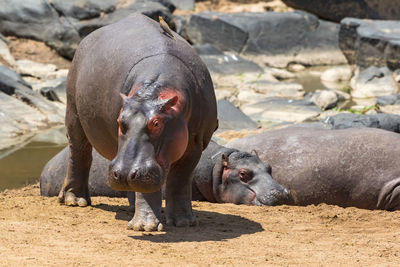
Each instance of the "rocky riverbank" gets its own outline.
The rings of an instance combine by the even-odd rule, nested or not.
[[[220,127],[216,136],[224,139],[292,124],[316,122],[318,126],[330,120],[332,116],[341,113],[375,114],[382,113],[400,114],[399,86],[400,78],[400,59],[397,55],[400,26],[394,21],[383,22],[346,18],[339,23],[325,20],[304,11],[294,10],[280,1],[252,1],[244,5],[227,1],[168,1],[114,0],[94,1],[88,0],[67,2],[63,1],[34,0],[30,1],[16,1],[11,5],[0,6],[0,64],[0,150],[9,148],[28,139],[40,130],[63,124],[65,109],[65,81],[70,61],[80,40],[94,30],[124,17],[133,12],[140,12],[154,19],[161,14],[172,27],[193,45],[211,72],[218,101]],[[394,120],[389,128],[397,128],[397,118],[386,116]],[[350,115],[347,124],[358,123]],[[367,117],[361,121],[371,121]]]

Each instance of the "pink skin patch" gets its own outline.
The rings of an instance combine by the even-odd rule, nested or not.
[[[180,92],[177,90],[169,88],[165,88],[162,92],[159,93],[158,98],[163,100],[170,99],[174,97],[177,97],[178,100],[177,100],[176,104],[171,107],[172,110],[178,113],[182,111],[184,104],[184,97],[181,92]]]
[[[169,88],[165,88],[161,93],[160,91],[158,98],[163,100],[170,99],[175,97],[177,98],[173,105],[164,110],[165,113],[170,115],[181,116],[181,120],[177,122],[176,129],[172,135],[169,142],[164,146],[163,150],[168,153],[163,153],[164,159],[160,157],[161,167],[165,162],[165,158],[170,160],[169,162],[173,163],[179,160],[183,156],[188,144],[189,136],[186,122],[183,116],[181,115],[185,102],[184,96],[177,90]]]

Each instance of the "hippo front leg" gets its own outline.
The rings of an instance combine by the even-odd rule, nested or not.
[[[132,229],[138,231],[163,231],[163,226],[161,222],[161,207],[162,199],[161,190],[153,193],[143,193],[135,192],[135,213],[133,218],[128,224],[128,229]]]
[[[179,227],[192,226],[198,224],[194,215],[193,215],[191,203],[192,197],[192,184],[193,172],[201,156],[202,148],[196,147],[190,151],[186,151],[184,157],[174,164],[169,173],[166,183],[166,224],[170,226],[174,225]]]

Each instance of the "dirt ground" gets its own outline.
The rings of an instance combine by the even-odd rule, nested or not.
[[[397,266],[400,262],[400,212],[373,211],[324,205],[301,207],[282,206],[274,207],[261,207],[193,202],[194,211],[199,221],[199,226],[190,228],[167,228],[165,232],[146,233],[127,230],[126,225],[133,215],[128,210],[126,199],[114,199],[102,197],[94,197],[92,207],[74,208],[58,205],[56,198],[46,198],[39,196],[39,186],[35,185],[16,190],[10,190],[0,193],[0,266],[160,266],[188,266],[230,265],[241,266],[249,265],[268,266],[323,266]]]

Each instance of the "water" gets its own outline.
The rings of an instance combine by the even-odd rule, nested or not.
[[[4,151],[0,151],[0,191],[7,189],[18,188],[38,181],[43,167],[52,157],[65,147],[67,141],[65,135],[65,131],[62,127],[58,129],[53,129],[39,134],[32,139],[28,144],[17,150],[10,153]]]
[[[302,84],[306,93],[313,92],[318,90],[329,89],[341,90],[349,86],[349,82],[332,83],[321,81],[320,77],[324,71],[333,67],[331,66],[317,66],[313,67],[307,68],[303,71],[296,73],[296,78],[289,80],[295,82]]]

